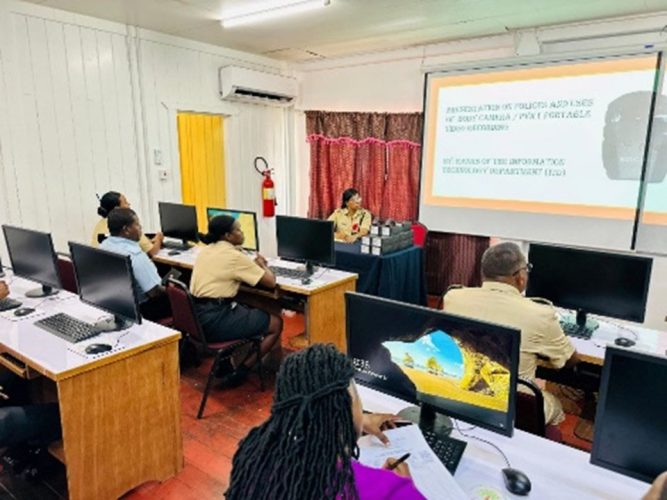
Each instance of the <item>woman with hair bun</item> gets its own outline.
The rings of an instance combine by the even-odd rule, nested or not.
[[[116,208],[130,208],[131,206],[126,197],[121,193],[114,191],[109,191],[99,198],[99,205],[97,212],[101,218],[95,226],[91,239],[91,245],[97,247],[110,234],[108,226],[108,216],[111,211]],[[158,232],[152,241],[142,233],[139,243],[141,249],[151,257],[153,257],[160,251],[164,237],[162,233]]]

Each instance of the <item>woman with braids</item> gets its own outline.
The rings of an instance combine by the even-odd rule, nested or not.
[[[279,372],[270,417],[266,422],[252,430],[241,443],[234,457],[229,488],[226,493],[227,500],[273,499],[304,500],[329,498],[344,499],[424,499],[411,480],[407,463],[401,463],[392,471],[386,470],[396,459],[388,459],[382,470],[365,466],[356,461],[359,451],[356,441],[363,431],[374,434],[384,442],[389,442],[380,429],[393,426],[394,415],[365,415],[353,380],[354,369],[349,359],[330,345],[316,344],[286,358]]]
[[[199,320],[204,334],[209,342],[220,342],[262,336],[261,352],[264,356],[278,343],[282,329],[282,320],[280,316],[270,314],[262,310],[237,303],[235,299],[242,283],[252,286],[260,285],[266,288],[275,288],[276,284],[275,274],[267,267],[267,262],[259,253],[254,260],[242,253],[240,246],[244,243],[244,235],[238,220],[226,215],[219,215],[209,221],[207,234],[201,236],[201,240],[208,245],[201,250],[194,264],[190,286]],[[246,357],[243,364],[234,367],[228,360],[218,368],[218,376],[228,375],[228,382],[233,384],[241,382],[256,361],[253,355]]]
[[[96,247],[100,244],[102,239],[108,237],[110,233],[108,225],[108,214],[115,208],[130,208],[131,206],[126,197],[121,193],[114,191],[109,191],[102,196],[99,200],[100,205],[96,211],[101,218],[94,228],[91,240],[91,245]],[[160,251],[164,237],[162,233],[158,232],[152,242],[148,237],[142,233],[139,242],[140,248],[152,258]]]

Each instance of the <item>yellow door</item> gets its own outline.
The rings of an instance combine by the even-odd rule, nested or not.
[[[223,117],[219,115],[202,114],[186,112],[181,112],[177,114],[178,126],[182,196],[183,203],[196,206],[200,231],[206,232],[207,224],[206,211],[207,207],[226,207],[225,171],[223,137]]]

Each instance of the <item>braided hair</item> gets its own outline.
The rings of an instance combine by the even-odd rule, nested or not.
[[[241,443],[233,459],[230,486],[226,493],[227,499],[286,499],[357,498],[351,461],[359,455],[352,413],[352,399],[348,389],[355,371],[349,359],[332,345],[316,344],[286,358],[279,372],[270,416],[267,421],[251,430]]]

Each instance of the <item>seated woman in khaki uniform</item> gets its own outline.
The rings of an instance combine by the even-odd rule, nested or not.
[[[190,286],[199,320],[204,334],[209,342],[220,342],[262,336],[261,352],[263,356],[269,352],[279,340],[282,329],[282,318],[259,309],[240,304],[234,300],[242,283],[252,286],[261,285],[267,288],[275,288],[276,284],[275,274],[267,267],[267,262],[260,254],[253,260],[241,251],[240,247],[244,241],[244,235],[238,221],[232,217],[220,214],[209,221],[207,234],[202,236],[202,241],[208,245],[201,250],[194,264]],[[221,367],[218,371],[219,377],[233,370],[240,380],[256,362],[255,356],[250,356],[242,366],[234,367],[229,365]]]
[[[361,197],[356,189],[350,188],[343,192],[342,199],[341,208],[335,210],[327,220],[333,221],[336,240],[352,243],[360,237],[368,234],[372,220],[372,215],[368,210],[361,208]]]
[[[101,242],[99,236],[108,237],[110,233],[107,218],[110,212],[115,208],[130,208],[130,204],[125,196],[119,192],[111,191],[104,194],[100,199],[100,205],[96,211],[101,218],[94,228],[91,239],[91,246],[98,247]],[[141,249],[151,257],[155,256],[160,250],[163,240],[163,234],[159,231],[152,241],[142,233],[139,243]]]

